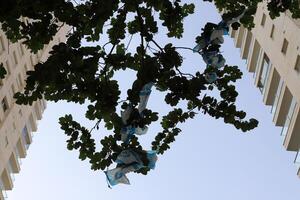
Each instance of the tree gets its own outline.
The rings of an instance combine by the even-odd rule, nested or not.
[[[87,119],[95,121],[95,126],[89,129],[76,122],[70,114],[60,118],[61,127],[68,136],[67,146],[69,150],[78,149],[80,160],[88,159],[93,170],[103,170],[114,162],[118,163],[116,169],[120,169],[147,174],[148,170],[154,167],[156,154],[163,154],[181,131],[176,125],[182,123],[198,114],[196,110],[216,118],[223,118],[224,122],[231,124],[243,131],[248,131],[256,127],[258,123],[255,119],[245,120],[246,113],[236,108],[235,102],[238,94],[233,83],[243,75],[237,67],[225,65],[224,59],[219,50],[223,33],[227,31],[229,25],[236,30],[241,24],[250,29],[254,26],[253,19],[258,3],[263,0],[237,0],[233,1],[215,0],[214,2],[218,9],[223,12],[222,21],[218,24],[207,23],[202,32],[195,40],[195,48],[179,47],[171,43],[163,45],[157,43],[154,36],[159,33],[159,23],[168,29],[167,37],[181,38],[183,31],[183,19],[194,12],[194,4],[183,3],[179,0],[172,1],[168,0],[114,0],[108,1],[90,0],[84,1],[46,0],[42,1],[24,0],[0,1],[0,20],[1,26],[9,40],[16,42],[21,40],[34,54],[51,40],[60,28],[65,25],[72,27],[66,43],[60,43],[54,46],[47,61],[34,65],[34,71],[28,71],[25,89],[23,93],[16,93],[15,97],[18,104],[31,104],[38,99],[43,98],[52,101],[64,100],[81,104],[89,103],[85,115]],[[159,119],[158,112],[146,109],[147,98],[150,93],[152,85],[159,91],[167,92],[164,102],[175,108],[161,118],[162,129],[155,138],[152,144],[153,152],[145,151],[138,141],[137,134],[144,134],[147,130],[147,126]],[[177,49],[184,48],[202,56],[207,65],[205,71],[193,74],[181,72],[182,58]],[[129,69],[136,71],[136,78],[131,87],[127,92],[128,96],[126,100],[119,100],[120,91],[118,83],[113,77],[116,71]],[[294,0],[283,1],[273,0],[268,3],[271,18],[275,18],[282,12],[288,10],[292,12],[294,18],[298,18],[300,14],[298,1]],[[105,128],[112,131],[111,135],[104,137],[100,142],[102,146],[101,151],[96,151],[96,143],[91,134],[98,129],[101,121],[105,123]],[[125,33],[139,36],[140,43],[134,52],[129,52],[128,46],[125,42]],[[106,33],[109,39],[105,45],[82,45],[82,41],[92,42],[101,41]],[[120,157],[129,155],[137,157],[133,162],[125,163]],[[214,97],[208,94],[212,90],[219,91],[219,97]],[[182,101],[187,102],[186,107],[182,108],[177,104]],[[5,72],[2,67],[0,71],[0,78],[4,78]],[[126,177],[120,175],[120,182],[126,183]],[[121,105],[122,114],[118,114],[120,109]],[[24,16],[25,21],[19,19]],[[116,175],[114,170],[111,174]]]

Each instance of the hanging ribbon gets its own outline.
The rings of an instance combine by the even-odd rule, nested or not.
[[[154,169],[157,160],[157,156],[156,151],[145,151],[146,157],[148,163],[146,166],[143,162],[141,158],[142,157],[141,153],[139,153],[131,149],[126,149],[128,150],[123,150],[118,156],[115,162],[117,163],[117,167],[113,169],[109,170],[105,172],[109,186],[113,186],[119,184],[119,183],[126,184],[130,184],[130,182],[126,175],[126,174],[130,172],[134,172],[146,167],[150,169]]]
[[[223,44],[224,40],[223,36],[228,35],[229,31],[229,26],[233,23],[238,22],[244,15],[246,11],[246,8],[241,15],[228,21],[222,20],[220,23],[213,25],[214,27],[210,34],[202,35],[197,44],[193,49],[193,52],[197,52],[200,53],[204,61],[207,65],[207,67],[210,66],[215,67],[213,68],[219,69],[225,66],[225,62],[226,62],[225,58],[220,54],[219,54],[217,50],[207,50],[207,47],[210,46],[215,45],[219,45]],[[210,72],[205,74],[205,78],[208,83],[212,83],[218,79],[218,75],[214,72]]]
[[[131,141],[130,140],[134,134],[138,135],[142,135],[147,133],[148,128],[147,126],[143,127],[136,127],[135,125],[127,124],[127,120],[128,120],[131,114],[133,109],[131,104],[129,104],[123,113],[122,111],[121,113],[121,117],[124,125],[121,130],[121,140],[126,143],[128,143]],[[149,97],[151,93],[151,89],[153,85],[153,83],[151,82],[146,84],[145,84],[139,94],[140,102],[139,100],[138,111],[141,117],[142,116],[142,112],[146,109],[146,106],[148,102]]]
[[[156,151],[145,151],[147,161],[147,165],[144,164],[141,158],[143,156],[139,153],[131,149],[127,150],[123,150],[118,156],[116,160],[117,165],[115,169],[108,170],[105,172],[109,186],[113,186],[120,183],[125,184],[130,184],[129,180],[126,175],[126,174],[130,172],[134,172],[146,167],[150,169],[154,169],[157,160],[157,156]],[[124,125],[121,129],[121,139],[124,143],[129,144],[130,140],[134,134],[139,135],[147,134],[148,126],[142,127],[137,127],[131,124],[127,124],[127,120],[129,119],[131,114],[133,110],[132,104],[129,104],[125,110],[121,112],[122,121]],[[139,94],[140,102],[139,100],[138,111],[140,116],[142,116],[142,113],[146,108],[149,98],[153,84],[152,82],[145,84]]]

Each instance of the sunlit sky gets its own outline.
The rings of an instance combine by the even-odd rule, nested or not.
[[[116,185],[112,190],[108,188],[104,173],[100,171],[91,171],[88,161],[79,161],[77,151],[71,152],[66,149],[66,137],[60,129],[58,122],[60,116],[71,113],[77,121],[81,121],[89,127],[94,126],[83,118],[85,107],[63,102],[55,104],[50,102],[38,126],[38,132],[34,134],[33,142],[28,151],[28,155],[22,162],[20,174],[15,175],[14,190],[8,193],[8,200],[18,200],[22,199],[35,200],[81,200],[85,199],[94,200],[106,199],[113,200],[139,200],[168,199],[179,200],[183,199],[230,200],[280,200],[284,199],[295,200],[300,200],[300,181],[296,175],[297,167],[293,163],[295,152],[286,152],[282,144],[284,138],[280,136],[281,128],[275,127],[272,121],[271,108],[263,105],[261,93],[254,86],[253,75],[246,72],[245,61],[240,59],[239,49],[234,48],[232,39],[226,37],[223,47],[224,54],[228,64],[238,65],[244,73],[243,78],[236,84],[239,92],[238,107],[247,111],[249,117],[256,117],[260,122],[259,127],[249,133],[242,133],[230,125],[224,124],[222,120],[216,120],[201,114],[193,120],[179,127],[184,131],[171,146],[171,150],[159,157],[156,168],[146,176],[132,173],[128,175],[131,185]],[[177,42],[177,46],[183,46],[194,47],[194,37],[199,34],[206,21],[219,22],[221,18],[212,4],[197,1],[195,14],[186,19],[185,24],[186,31],[183,39]],[[199,56],[187,51],[182,51],[185,63],[182,71],[187,72],[197,70],[203,70],[204,64]],[[161,93],[154,90],[149,101],[149,108],[162,112],[167,112]],[[123,73],[117,75],[124,93],[134,79],[134,73]],[[143,143],[149,146],[159,129],[159,125],[154,125],[149,128],[148,133],[141,138]],[[157,36],[157,40],[161,43],[166,43],[166,38]],[[100,135],[108,134],[103,128],[96,133]]]

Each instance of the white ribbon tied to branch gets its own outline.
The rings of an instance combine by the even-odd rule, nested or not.
[[[224,41],[223,35],[228,35],[229,26],[233,23],[238,22],[244,15],[247,10],[246,8],[238,17],[231,19],[227,21],[222,20],[214,29],[209,36],[203,37],[198,41],[197,45],[193,48],[193,52],[197,52],[200,53],[203,58],[204,62],[209,66],[219,69],[225,66],[226,61],[224,57],[216,51],[204,51],[205,48],[210,45],[221,45]],[[205,78],[207,82],[212,83],[218,79],[217,73],[213,72],[209,72],[205,74]]]

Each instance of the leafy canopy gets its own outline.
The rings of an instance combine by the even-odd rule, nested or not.
[[[64,26],[70,26],[70,31],[66,43],[60,43],[54,46],[47,61],[36,64],[33,71],[29,71],[24,92],[15,94],[18,104],[30,104],[43,97],[47,100],[54,101],[64,100],[81,104],[88,103],[85,115],[87,119],[95,121],[95,126],[89,129],[76,122],[70,114],[60,118],[61,127],[68,136],[67,146],[68,150],[79,149],[79,158],[83,160],[88,159],[93,170],[104,169],[114,162],[121,151],[129,148],[141,151],[143,147],[139,143],[138,137],[133,136],[128,144],[121,142],[120,131],[124,125],[117,106],[124,110],[130,105],[134,108],[127,123],[140,127],[145,127],[159,119],[158,112],[147,109],[143,111],[142,115],[136,114],[139,100],[139,93],[145,84],[153,82],[156,89],[165,93],[165,103],[170,105],[174,108],[166,115],[161,117],[161,131],[157,134],[152,143],[152,149],[162,154],[170,148],[170,144],[181,131],[177,126],[201,112],[217,119],[219,118],[243,131],[248,131],[256,127],[258,123],[255,119],[245,120],[246,112],[237,109],[235,102],[238,94],[233,83],[243,75],[237,66],[227,66],[218,70],[209,66],[202,72],[198,71],[194,74],[181,72],[182,58],[179,52],[179,47],[172,43],[158,44],[154,38],[159,34],[160,24],[167,29],[167,36],[171,38],[181,38],[184,30],[183,25],[184,19],[194,12],[194,5],[180,2],[182,0],[112,0],[108,1],[92,0],[81,1],[55,0],[11,0],[9,1],[0,1],[0,21],[2,29],[11,42],[21,41],[34,53],[41,49],[52,40],[54,35]],[[253,28],[253,16],[256,12],[257,4],[263,0],[215,0],[214,2],[219,10],[223,11],[222,20],[230,20],[245,12],[240,21],[232,24],[233,29],[237,29],[241,23],[248,28]],[[274,0],[267,3],[272,19],[288,9],[296,19],[300,16],[298,1],[292,0],[280,1]],[[128,96],[126,100],[120,100],[120,93],[118,81],[113,78],[115,71],[133,69],[136,73],[136,79],[127,92]],[[92,132],[97,131],[100,122],[104,122],[106,129],[111,130],[112,134],[102,138],[100,144],[93,139]],[[139,37],[139,42],[134,51],[130,51],[124,37],[128,34]],[[204,75],[211,72],[217,73],[218,79],[213,82],[208,82]],[[211,24],[207,24],[204,28],[202,34],[195,39],[196,44],[203,35],[211,30]],[[104,45],[98,45],[97,41],[103,42],[105,34],[109,38]],[[211,90],[218,91],[219,96],[215,97],[209,94]],[[5,72],[2,67],[0,71],[0,78],[4,78]],[[88,47],[83,45],[82,40],[91,42]],[[101,151],[96,151],[96,145],[102,144]],[[148,169],[144,168],[138,171],[146,174]],[[219,45],[215,45],[215,50],[219,52]],[[180,106],[180,102],[186,103],[185,107]]]

